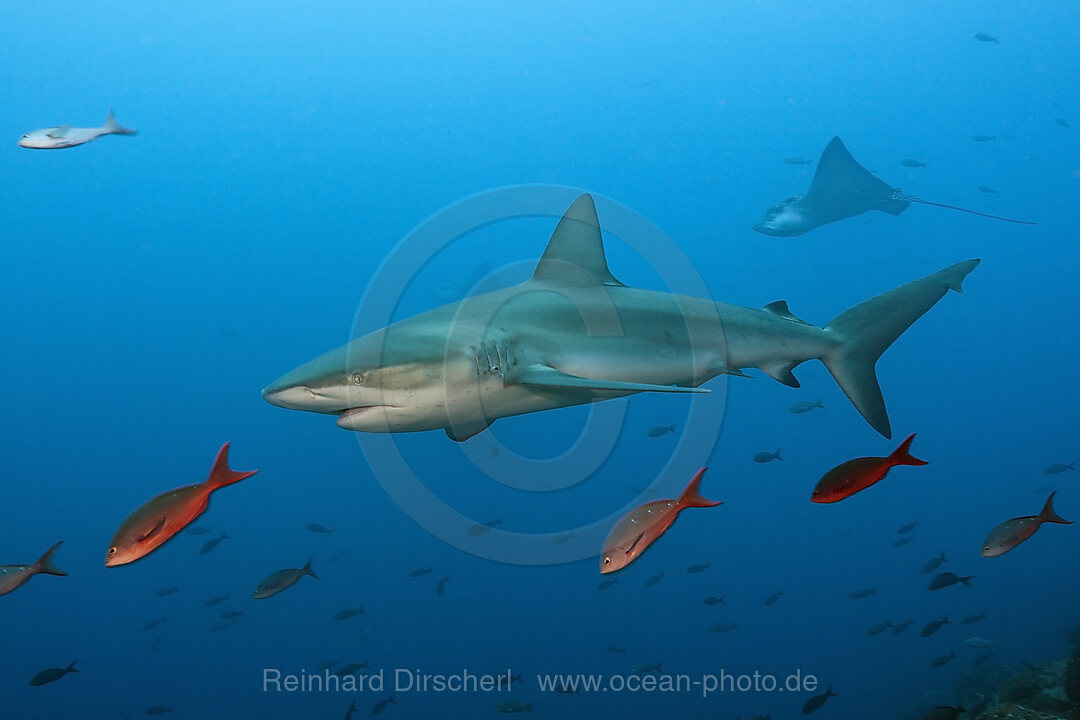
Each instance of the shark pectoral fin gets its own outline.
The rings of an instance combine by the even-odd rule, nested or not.
[[[52,129],[48,134],[47,132],[47,137],[54,139],[61,139],[65,137],[71,129],[71,125],[63,125]]]
[[[463,442],[478,434],[491,425],[490,421],[485,418],[481,418],[477,420],[461,421],[452,421],[450,426],[445,427],[446,435],[456,442]]]
[[[777,381],[789,387],[796,388],[801,387],[800,383],[797,378],[793,375],[792,370],[798,363],[790,362],[792,363],[770,365],[761,367],[761,370]]]
[[[779,300],[763,306],[763,309],[783,319],[806,325],[810,324],[795,316],[790,311],[787,301]]]
[[[583,389],[596,391],[641,392],[652,391],[656,392],[699,393],[709,392],[707,389],[665,385],[594,379],[571,375],[544,364],[537,363],[513,373],[507,380],[513,383],[518,384],[573,389]]]

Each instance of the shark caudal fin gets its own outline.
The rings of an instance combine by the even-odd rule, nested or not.
[[[826,325],[825,330],[840,340],[840,346],[820,358],[852,403],[873,428],[886,438],[891,438],[891,427],[875,370],[876,361],[896,339],[950,290],[962,292],[961,281],[980,263],[979,258],[956,264],[933,274],[906,284],[870,299],[841,314]]]
[[[137,130],[127,128],[120,125],[116,120],[112,109],[110,109],[106,120],[103,126],[103,130],[108,133],[113,134],[130,135],[134,135],[138,134]]]

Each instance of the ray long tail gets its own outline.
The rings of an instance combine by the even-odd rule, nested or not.
[[[885,292],[846,311],[828,323],[824,330],[834,335],[840,342],[839,346],[822,357],[822,361],[860,414],[883,436],[891,439],[891,426],[875,370],[876,361],[902,333],[941,299],[950,290],[962,293],[962,280],[980,263],[979,258],[956,264],[930,275]]]
[[[930,206],[954,210],[983,217],[1017,224],[1032,225],[1038,224],[1032,221],[1026,221],[994,215],[952,205],[934,202],[911,196],[904,195],[900,195],[898,199]]]

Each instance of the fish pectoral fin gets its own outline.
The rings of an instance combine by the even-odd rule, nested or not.
[[[51,130],[47,133],[47,137],[54,139],[61,139],[65,137],[71,129],[71,125],[62,125]]]
[[[138,538],[138,542],[146,542],[159,534],[164,528],[166,521],[166,517],[162,516],[155,526],[145,534]]]
[[[640,392],[707,393],[708,389],[677,386],[585,378],[569,374],[542,363],[536,363],[529,366],[518,369],[507,377],[507,381],[514,384],[571,389],[581,389],[597,391]]]
[[[645,534],[644,532],[640,532],[632,544],[626,549],[625,553],[629,555],[643,538]]]

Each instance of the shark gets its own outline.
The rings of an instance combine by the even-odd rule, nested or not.
[[[981,260],[963,261],[879,295],[846,311],[820,328],[795,316],[783,300],[754,309],[668,292],[628,287],[614,277],[608,266],[593,197],[585,193],[575,200],[559,221],[530,279],[520,284],[466,298],[393,323],[328,352],[286,374],[262,389],[263,399],[278,407],[337,416],[336,424],[345,430],[382,433],[443,429],[453,441],[466,441],[501,418],[649,392],[670,393],[708,392],[701,385],[722,374],[744,376],[746,369],[758,369],[787,386],[800,387],[792,369],[810,359],[822,361],[855,407],[876,431],[888,438],[892,431],[875,370],[877,359],[911,325],[950,291],[962,292],[962,281]]]
[[[102,126],[93,128],[82,128],[65,125],[35,130],[21,136],[18,145],[30,149],[63,149],[84,144],[106,135],[137,135],[138,131],[118,125],[112,110],[110,109],[105,122]]]
[[[856,161],[839,137],[834,137],[827,145],[818,162],[817,170],[805,195],[795,195],[769,208],[760,222],[752,227],[756,231],[770,236],[789,237],[799,236],[819,227],[873,211],[899,216],[913,203],[948,209],[988,218],[1017,224],[1034,225],[1031,221],[1018,220],[927,200],[906,194],[878,178]]]

